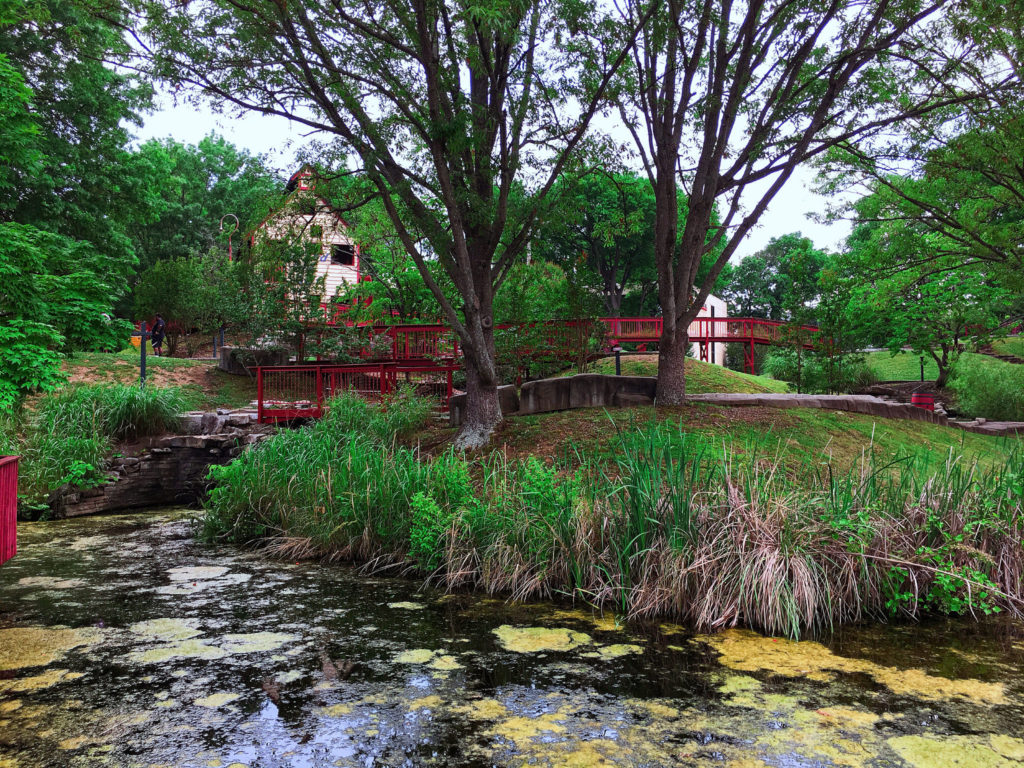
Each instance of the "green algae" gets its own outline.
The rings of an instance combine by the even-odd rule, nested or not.
[[[523,627],[516,627],[509,625],[503,625],[491,631],[497,636],[500,645],[506,650],[518,653],[533,653],[555,651],[570,651],[593,642],[589,634],[565,628]]]
[[[195,622],[187,622],[183,620],[174,618],[160,618],[132,624],[128,629],[133,633],[156,640],[167,641],[185,640],[193,638],[201,634],[200,630],[191,625]]]
[[[144,651],[136,652],[129,655],[131,661],[144,664],[165,662],[172,659],[185,658],[208,660],[215,660],[227,656],[228,652],[221,648],[212,646],[201,640],[192,639],[166,644]]]
[[[786,677],[797,677],[826,682],[834,680],[836,673],[860,673],[868,675],[897,694],[933,701],[955,699],[963,699],[981,704],[1002,704],[1007,702],[1005,684],[969,679],[952,679],[934,676],[916,668],[904,669],[882,665],[866,660],[839,656],[819,643],[766,637],[747,630],[729,630],[718,635],[705,636],[700,639],[720,653],[720,663],[727,667],[741,671],[758,671]]]
[[[394,609],[408,610],[413,611],[422,610],[426,607],[424,604],[407,601],[400,601],[398,602],[392,602],[387,604],[388,607]]]
[[[642,646],[631,644],[615,644],[611,645],[597,647],[595,651],[582,654],[584,658],[598,658],[604,660],[614,660],[625,656],[642,654],[645,650]]]
[[[221,648],[225,651],[232,654],[243,654],[273,651],[288,643],[298,640],[297,636],[291,634],[271,632],[257,632],[245,634],[228,634],[223,636]]]
[[[240,694],[236,693],[215,693],[207,696],[195,699],[192,703],[198,706],[210,708],[218,708],[226,705],[240,698]]]
[[[434,658],[435,651],[427,649],[414,649],[400,653],[395,659],[396,663],[409,664],[426,664]]]
[[[888,744],[911,768],[1014,768],[1024,762],[1024,741],[1012,737],[989,735],[965,736],[940,736],[907,735],[888,739]]]
[[[14,670],[39,666],[47,666],[62,658],[71,650],[98,644],[104,636],[100,630],[92,628],[73,629],[61,627],[15,627],[0,630],[0,670]]]

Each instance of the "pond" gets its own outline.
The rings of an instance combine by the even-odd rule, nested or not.
[[[1024,630],[1009,621],[944,621],[921,625],[849,627],[821,642],[792,642],[735,629],[704,637],[670,624],[621,625],[613,616],[555,604],[515,604],[481,595],[445,596],[402,578],[370,578],[338,565],[268,561],[255,553],[198,544],[184,510],[22,525],[20,554],[0,569],[0,768],[39,766],[183,766],[200,768],[274,766],[819,766],[1019,766],[1024,764]]]

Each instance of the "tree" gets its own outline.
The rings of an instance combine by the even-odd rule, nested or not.
[[[244,4],[216,0],[182,3],[147,2],[148,69],[176,84],[197,86],[227,104],[289,119],[338,139],[356,158],[378,194],[402,242],[463,345],[467,380],[467,414],[455,444],[461,448],[482,447],[501,418],[493,330],[493,295],[528,244],[541,204],[582,140],[614,70],[625,55],[596,34],[602,16],[592,3],[580,0],[502,4],[387,0],[375,4],[305,0],[288,4],[267,0]],[[436,258],[458,290],[458,303],[451,301],[428,268]],[[522,207],[511,205],[514,191],[529,188]]]
[[[150,319],[160,312],[167,321],[166,332],[169,356],[176,354],[180,340],[184,340],[187,357],[192,357],[202,341],[224,326],[237,321],[239,314],[237,297],[242,290],[231,264],[222,253],[213,252],[208,255],[172,258],[158,261],[141,274],[135,293],[135,316]]]
[[[812,241],[797,232],[774,238],[763,249],[742,259],[732,272],[731,278],[721,295],[730,304],[730,314],[742,317],[753,317],[774,320],[793,320],[799,307],[813,303],[817,297],[817,286],[821,271],[828,259],[827,254],[815,248]]]
[[[899,223],[874,218],[870,215],[880,201],[874,196],[869,196],[856,203],[864,222],[851,232],[846,253],[839,258],[850,289],[850,314],[858,318],[866,336],[896,352],[908,347],[916,352],[932,356],[938,367],[937,387],[944,386],[958,348],[966,341],[983,342],[1011,315],[1013,293],[1000,283],[991,264],[964,264],[956,254],[934,255],[944,250],[944,236],[922,222],[907,221]],[[880,197],[889,198],[884,187]]]
[[[0,121],[0,261],[0,412],[16,408],[28,393],[52,389],[65,379],[60,370],[61,352],[85,348],[108,348],[126,342],[126,323],[111,320],[112,304],[132,262],[118,217],[116,188],[88,194],[116,177],[107,163],[119,156],[126,138],[119,121],[132,118],[146,93],[102,63],[105,58],[114,58],[124,45],[108,24],[90,18],[81,4],[74,2],[0,3]]]
[[[211,135],[204,138],[196,145],[183,144],[172,139],[147,141],[128,157],[122,173],[132,180],[139,200],[138,210],[145,213],[129,222],[128,231],[139,260],[139,272],[144,271],[161,260],[188,257],[206,253],[216,245],[226,245],[228,233],[235,228],[236,221],[229,219],[224,223],[225,233],[221,228],[222,218],[232,214],[237,217],[238,230],[232,244],[238,248],[244,233],[256,226],[269,209],[269,202],[280,195],[282,180],[269,168],[265,159],[240,149],[221,137]]]
[[[838,145],[884,135],[888,127],[918,115],[945,110],[946,115],[993,84],[962,77],[968,66],[990,53],[968,40],[947,47],[950,0],[899,0],[865,3],[794,0],[668,0],[634,40],[630,64],[617,92],[620,111],[655,190],[655,257],[665,329],[659,346],[658,402],[667,405],[685,400],[684,358],[689,345],[687,330],[732,254],[798,166]],[[624,27],[631,30],[647,9],[636,0],[623,4]],[[703,281],[696,278],[704,255],[717,248],[721,251]],[[678,198],[686,199],[688,215],[683,227],[678,226]],[[711,223],[715,203],[721,205],[721,224]]]
[[[579,178],[565,176],[557,182],[551,198],[557,202],[548,218],[538,230],[533,247],[534,254],[571,269],[581,262],[593,276],[593,285],[603,299],[605,312],[612,317],[621,315],[624,296],[632,289],[645,293],[653,290],[655,283],[653,249],[654,196],[648,179],[632,173],[618,173],[596,170]]]

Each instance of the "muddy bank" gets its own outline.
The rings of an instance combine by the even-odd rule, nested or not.
[[[21,553],[0,570],[0,767],[39,766],[523,766],[862,766],[1017,766],[1024,763],[1024,636],[1014,624],[961,621],[845,630],[824,643],[794,642],[734,630],[702,637],[669,625],[622,626],[613,616],[548,604],[514,605],[477,596],[441,596],[405,580],[361,577],[350,569],[316,564],[273,563],[239,550],[196,545],[184,512],[82,519],[21,526]]]

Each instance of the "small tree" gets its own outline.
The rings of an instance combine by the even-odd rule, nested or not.
[[[136,291],[136,316],[150,318],[160,312],[167,322],[168,355],[175,356],[180,343],[184,343],[186,357],[192,357],[202,343],[218,330],[236,320],[238,286],[232,266],[223,255],[211,253],[207,255],[166,259],[158,261],[141,275]]]

